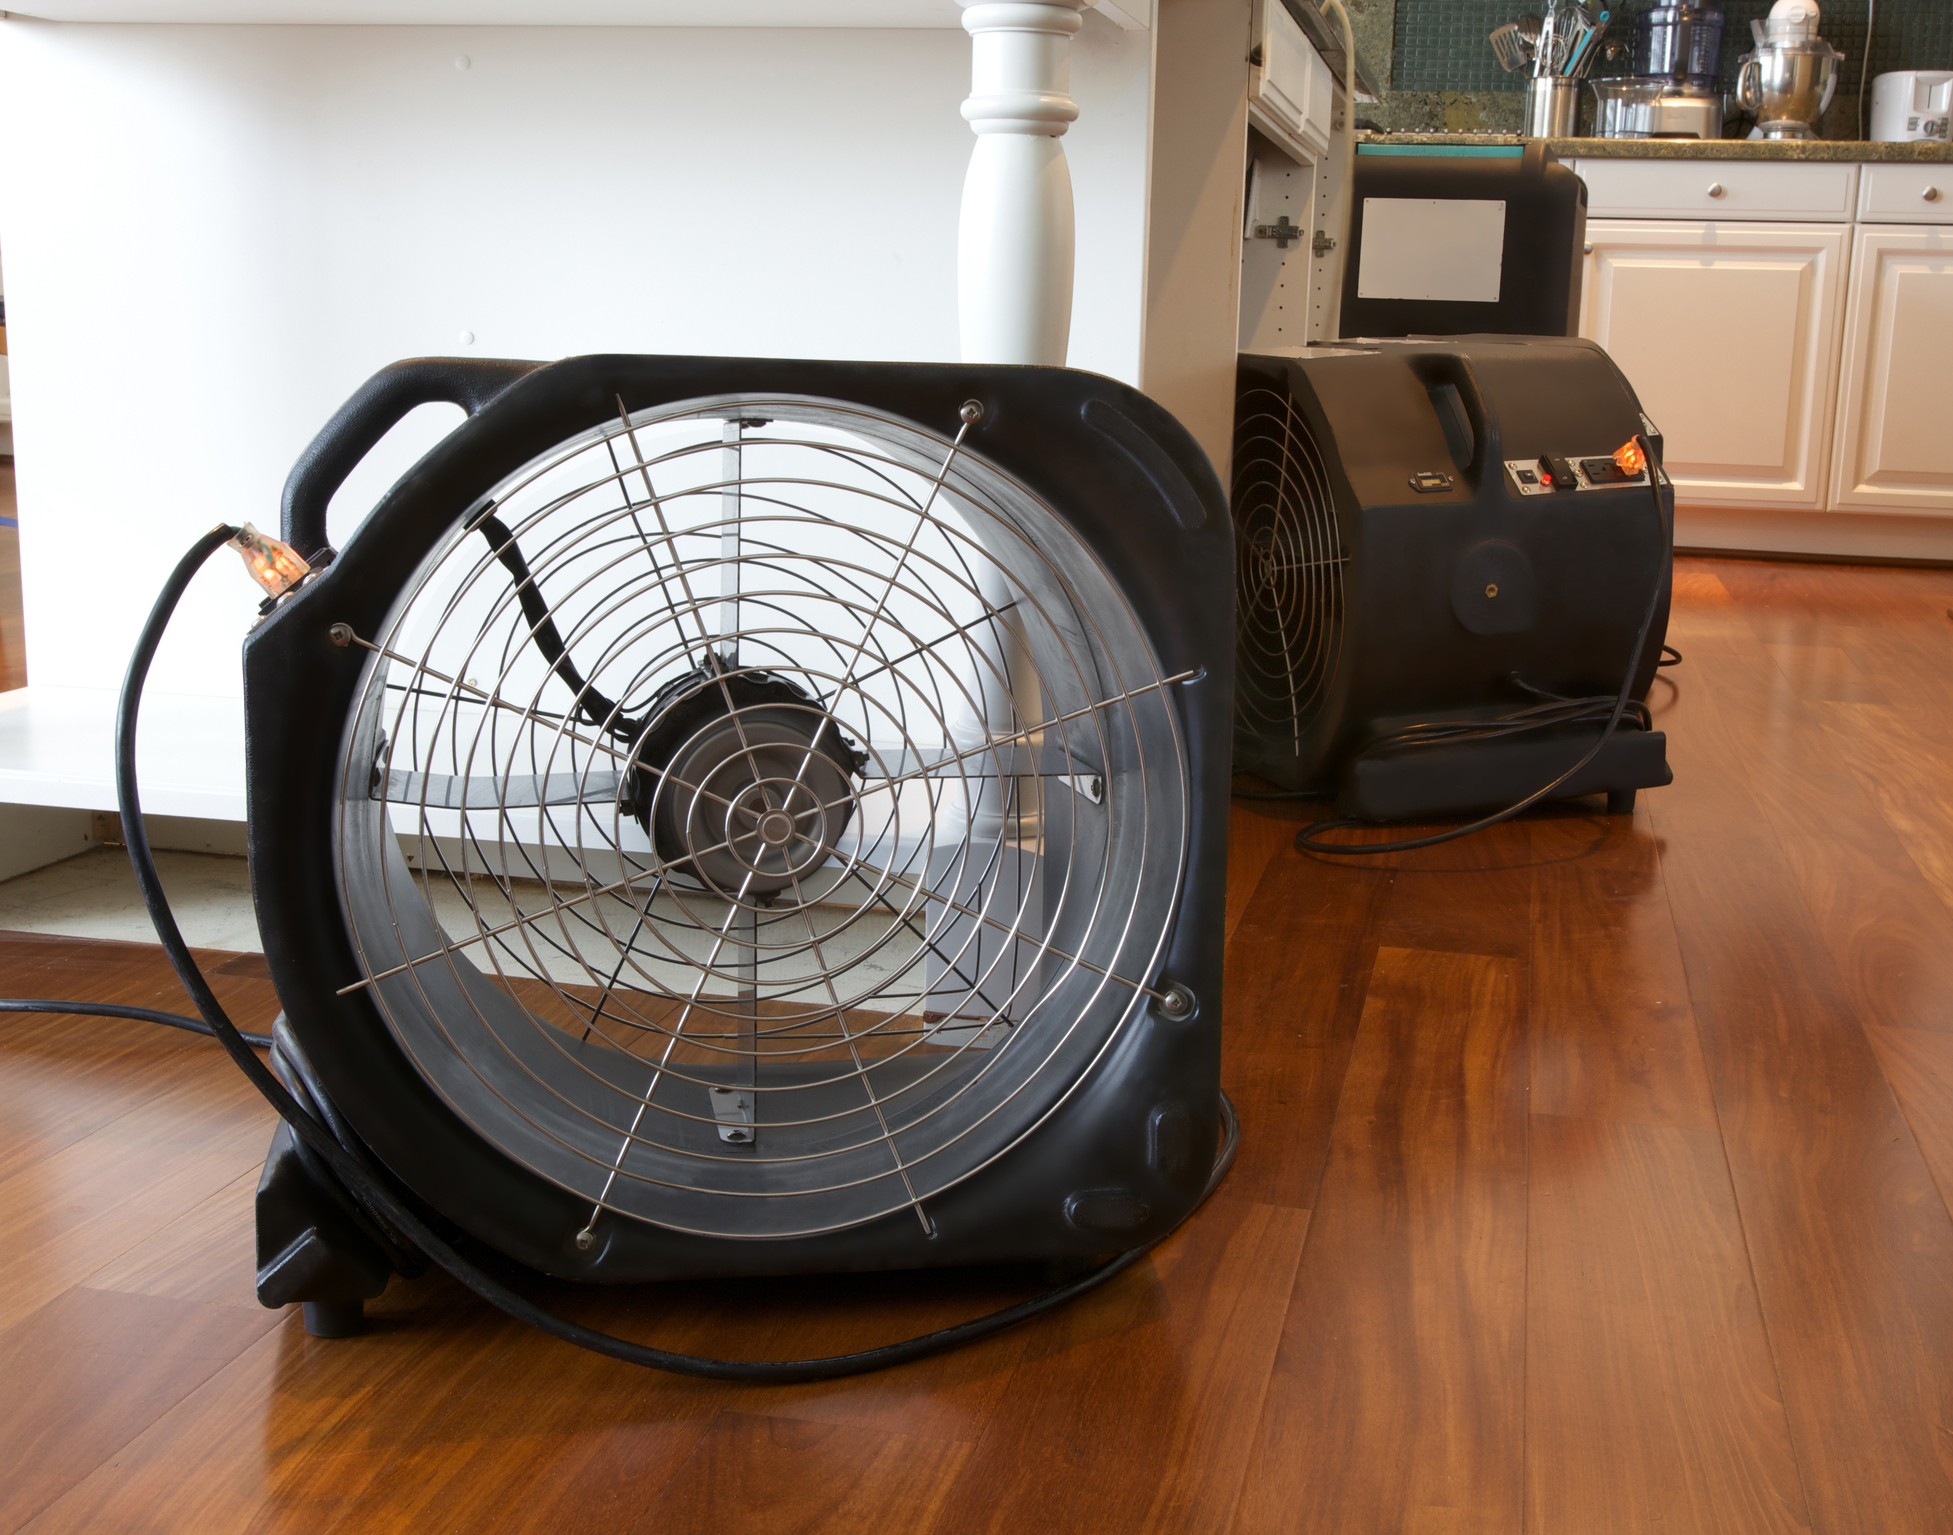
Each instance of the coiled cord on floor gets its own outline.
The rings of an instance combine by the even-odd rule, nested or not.
[[[751,1384],[780,1384],[836,1379],[903,1364],[974,1342],[1067,1303],[1121,1274],[1172,1234],[1172,1230],[1070,1281],[1010,1307],[894,1344],[826,1358],[788,1361],[734,1361],[686,1355],[623,1339],[563,1318],[519,1294],[476,1265],[418,1215],[384,1176],[301,1104],[251,1049],[270,1040],[238,1031],[215,996],[178,928],[157,871],[141,812],[136,757],[137,728],[143,691],[158,645],[182,595],[201,566],[238,531],[222,524],[200,537],[172,571],[141,631],[122,687],[116,729],[116,782],[126,848],[158,939],[202,1019],[98,1004],[0,998],[0,1011],[45,1011],[137,1017],[212,1035],[304,1144],[385,1227],[398,1233],[469,1289],[504,1313],[566,1342],[624,1362],[681,1375]],[[1225,1177],[1239,1148],[1239,1121],[1231,1101],[1220,1095],[1223,1135],[1208,1182],[1186,1218],[1199,1210]]]

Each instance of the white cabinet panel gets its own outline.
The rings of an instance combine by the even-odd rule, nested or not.
[[[1916,164],[1898,163],[1870,164],[1863,166],[1857,217],[1863,223],[1953,223],[1953,164],[1942,162]]]
[[[1665,435],[1665,465],[1683,502],[1817,508],[1827,468],[1847,228],[1760,224],[1589,220],[1581,334],[1600,342],[1626,374],[1648,415]]]
[[[1911,228],[1860,226],[1855,235],[1844,349],[1844,378],[1839,397],[1832,503],[1835,507],[1942,513],[1953,508],[1953,227]]]
[[[1307,150],[1319,156],[1326,148],[1331,129],[1333,81],[1327,66],[1280,0],[1263,0],[1254,13],[1261,60],[1251,79],[1251,96],[1256,107],[1281,130],[1296,137]]]
[[[1829,221],[1848,222],[1853,216],[1859,166],[1849,163],[1668,160],[1629,160],[1581,157],[1577,171],[1589,187],[1589,217]]]

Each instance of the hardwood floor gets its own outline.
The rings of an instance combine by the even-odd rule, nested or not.
[[[1354,864],[1302,858],[1289,842],[1302,808],[1239,801],[1229,882],[1226,1079],[1245,1121],[1240,1163],[1209,1209],[1144,1263],[1075,1306],[962,1353],[856,1381],[756,1391],[658,1376],[582,1354],[513,1325],[440,1276],[393,1287],[361,1339],[323,1343],[252,1299],[250,1201],[271,1118],[210,1044],[141,1025],[45,1018],[0,1022],[0,1532],[326,1530],[1129,1532],[1943,1532],[1953,1519],[1953,572],[1681,560],[1671,640],[1687,657],[1654,691],[1678,780],[1626,820],[1568,808],[1441,848]],[[675,1347],[756,1356],[838,1351],[928,1328],[1019,1293],[1010,1274],[697,1285],[563,1297],[576,1316]],[[183,1004],[156,951],[140,946],[0,934],[0,992]],[[211,955],[227,1002],[260,1027],[276,1008],[260,959]]]

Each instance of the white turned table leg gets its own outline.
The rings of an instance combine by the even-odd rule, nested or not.
[[[1063,364],[1067,353],[1073,285],[1074,215],[1071,183],[1060,139],[1079,112],[1069,95],[1069,50],[1087,0],[966,0],[962,23],[973,39],[972,92],[961,109],[977,136],[963,194],[959,235],[959,311],[962,353],[965,362]]]

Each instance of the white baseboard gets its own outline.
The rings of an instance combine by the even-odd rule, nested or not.
[[[9,879],[77,855],[99,844],[99,839],[94,835],[91,812],[85,809],[53,806],[0,804],[0,880]]]
[[[1682,504],[1676,508],[1675,545],[1680,550],[1771,553],[1866,560],[1953,562],[1953,517],[1853,512],[1820,512],[1766,508],[1707,507]]]

